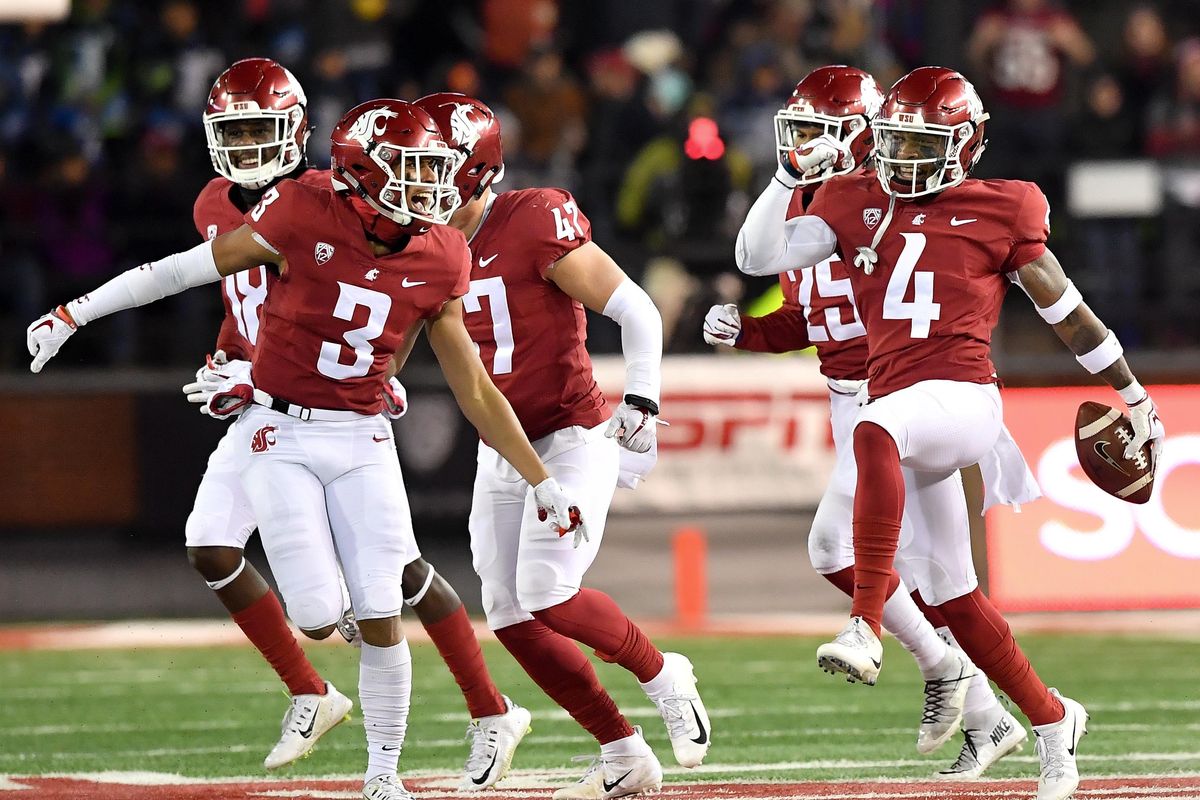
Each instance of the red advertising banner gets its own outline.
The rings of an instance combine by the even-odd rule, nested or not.
[[[1078,405],[1088,399],[1124,408],[1116,394],[1101,387],[1050,389],[1010,389],[1003,392],[1006,422],[1040,484],[1045,497],[1015,512],[1008,508],[993,509],[987,517],[990,596],[1002,609],[1013,611],[1066,610],[1101,610],[1200,607],[1200,413],[1200,386],[1150,387],[1167,430],[1167,445],[1159,462],[1154,493],[1148,504],[1135,505],[1113,498],[1096,487],[1081,472],[1075,453],[1072,427]]]

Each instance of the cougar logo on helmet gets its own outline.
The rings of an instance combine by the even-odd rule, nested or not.
[[[481,114],[479,119],[473,119],[471,114],[478,114],[477,110],[470,105],[460,103],[455,105],[450,117],[451,132],[453,139],[468,151],[473,151],[480,138],[478,124],[486,123]]]
[[[388,119],[398,117],[397,113],[385,108],[376,108],[368,111],[356,120],[347,133],[347,137],[353,139],[366,149],[372,140],[386,133]]]

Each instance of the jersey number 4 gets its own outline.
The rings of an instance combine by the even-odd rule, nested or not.
[[[369,372],[374,360],[374,347],[371,341],[382,334],[392,305],[392,298],[385,293],[338,281],[339,296],[331,315],[335,318],[348,321],[353,319],[356,309],[361,305],[369,310],[367,322],[362,327],[350,330],[343,334],[343,342],[322,342],[317,367],[319,373],[334,380],[343,380],[365,376]],[[341,359],[343,347],[349,347],[353,351],[354,359],[352,363],[343,363]]]
[[[506,288],[502,276],[470,281],[468,294],[463,297],[464,309],[466,313],[482,312],[481,297],[487,297],[492,320],[493,338],[495,344],[495,350],[491,372],[493,376],[511,373],[514,348],[513,328],[507,300]]]
[[[579,220],[579,210],[574,200],[567,200],[559,207],[551,208],[555,221],[557,239],[562,240],[573,241],[578,237],[582,237],[584,232]]]
[[[940,319],[940,304],[933,301],[935,274],[931,271],[915,271],[916,265],[926,246],[926,234],[905,232],[900,234],[905,239],[905,245],[889,278],[885,293],[882,318],[892,320],[911,320],[911,339],[929,338],[931,321]],[[911,281],[913,288],[912,301],[904,300]]]

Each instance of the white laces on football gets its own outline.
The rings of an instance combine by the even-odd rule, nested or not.
[[[668,732],[669,738],[674,739],[686,736],[690,733],[688,725],[689,721],[694,718],[694,714],[690,715],[685,712],[690,712],[692,708],[691,700],[685,696],[676,695],[656,701]]]
[[[889,195],[889,202],[887,211],[877,229],[869,247],[858,247],[853,262],[855,266],[861,268],[866,275],[871,275],[878,260],[877,248],[892,219],[896,199],[895,195]]]

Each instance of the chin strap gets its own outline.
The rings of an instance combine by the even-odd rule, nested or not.
[[[854,265],[863,270],[864,274],[871,275],[878,260],[876,249],[884,234],[889,226],[892,219],[896,199],[895,195],[889,194],[889,202],[887,211],[878,228],[869,247],[858,247],[854,260]]]

